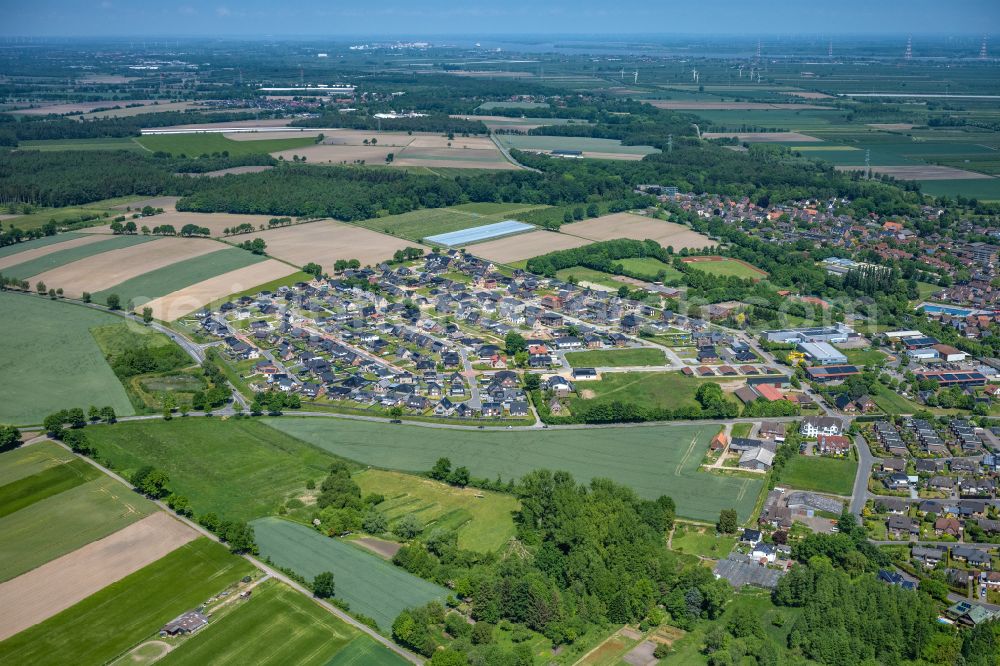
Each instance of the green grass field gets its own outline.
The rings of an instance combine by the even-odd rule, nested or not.
[[[205,538],[200,538],[181,547],[161,559],[110,585],[88,598],[44,621],[0,643],[0,663],[21,664],[102,664],[114,658],[154,633],[167,622],[185,612],[194,609],[208,598],[252,571],[253,567],[243,559],[232,555],[222,546]]]
[[[538,431],[474,432],[336,419],[283,417],[264,420],[267,425],[349,459],[383,468],[422,472],[430,469],[439,457],[449,457],[454,466],[466,465],[475,477],[514,479],[536,469],[566,470],[584,484],[600,476],[631,487],[641,496],[652,499],[664,494],[674,497],[680,515],[693,519],[715,521],[721,508],[736,507],[742,520],[748,518],[763,484],[760,479],[718,475],[698,470],[710,441],[719,429],[716,425],[641,426]]]
[[[651,366],[664,365],[666,361],[664,354],[661,350],[650,348],[634,348],[630,349],[594,350],[565,353],[566,360],[571,367],[612,367]]]
[[[682,277],[682,273],[672,266],[652,257],[643,257],[639,258],[630,258],[622,259],[617,261],[629,272],[646,277],[650,281],[655,281],[659,279],[659,273],[662,271],[666,273],[665,280],[679,279]]]
[[[114,293],[120,296],[122,303],[132,301],[136,308],[149,301],[221,274],[266,260],[265,256],[253,254],[239,248],[227,248],[219,251],[185,260],[165,267],[142,274],[103,291],[93,294],[93,301],[100,303],[105,302],[108,295]]]
[[[750,279],[757,280],[767,276],[766,272],[738,261],[726,258],[724,258],[720,261],[706,261],[692,262],[687,265],[690,267],[713,275],[722,276],[728,276],[737,277],[743,279]]]
[[[689,377],[677,372],[617,372],[603,374],[600,381],[577,382],[576,388],[583,397],[570,399],[569,404],[571,411],[576,406],[580,407],[601,402],[620,401],[638,405],[645,408],[666,408],[673,409],[698,405],[695,396],[700,385],[707,380]]]
[[[881,384],[876,384],[876,390],[872,391],[871,396],[879,408],[888,414],[896,415],[901,414],[912,414],[923,409],[923,406],[905,398]]]
[[[6,452],[0,455],[0,486],[4,486],[75,459],[74,455],[52,442],[45,441],[40,443]]]
[[[335,654],[326,664],[326,666],[404,666],[409,662],[387,648],[363,635],[360,635]]]
[[[565,282],[569,282],[574,280],[578,283],[588,283],[605,287],[615,291],[622,286],[628,286],[626,283],[615,279],[611,274],[580,266],[567,267],[556,272],[556,278]]]
[[[0,518],[0,581],[8,580],[91,542],[104,537],[152,513],[155,509],[155,505],[109,477],[102,476],[36,502]]]
[[[11,245],[0,247],[0,258],[10,256],[25,251],[60,243],[83,236],[84,234],[72,232],[68,232],[51,236],[47,236],[40,238]],[[5,222],[4,225],[12,223],[13,222]]]
[[[954,197],[960,195],[971,198],[975,198],[985,201],[995,201],[1000,200],[1000,178],[984,179],[920,181],[922,192],[935,196],[945,196]]]
[[[782,469],[778,478],[778,483],[790,486],[796,489],[824,492],[840,495],[851,495],[857,469],[857,462],[849,457],[841,459],[819,456],[794,455]]]
[[[20,141],[18,147],[22,149],[45,151],[99,150],[127,150],[133,152],[146,152],[142,146],[133,137],[122,137],[120,138],[73,139],[63,139],[28,141]]]
[[[518,507],[517,499],[509,495],[466,488],[460,489],[429,479],[391,471],[369,469],[354,476],[363,494],[378,493],[387,498],[377,507],[390,519],[390,524],[408,514],[415,514],[428,529],[445,528],[457,531],[459,548],[481,552],[496,551],[514,536],[515,530],[511,515]]]
[[[519,214],[547,207],[542,205],[491,203],[471,203],[446,208],[417,210],[402,214],[360,221],[357,225],[373,230],[417,241],[426,237],[517,218]]]
[[[140,137],[135,140],[143,147],[154,152],[161,151],[177,156],[184,154],[190,157],[198,157],[204,154],[228,152],[230,156],[268,153],[305,147],[316,144],[315,139],[310,137],[296,137],[281,139],[269,139],[236,141],[229,139],[218,133],[150,135]]]
[[[321,481],[333,459],[322,451],[277,432],[254,420],[223,420],[214,418],[180,418],[167,422],[134,422],[88,428],[88,435],[101,457],[111,460],[117,470],[127,473],[148,464],[163,470],[169,476],[171,490],[188,497],[197,514],[212,511],[224,518],[246,520],[270,514],[286,499],[304,494],[307,480]]]
[[[133,414],[134,410],[123,387],[107,363],[99,347],[89,333],[89,328],[121,321],[119,317],[92,309],[36,297],[0,291],[0,305],[4,314],[0,326],[4,343],[0,353],[0,376],[21,379],[0,383],[0,422],[19,424],[40,423],[46,415],[63,408],[78,406],[86,408],[91,404],[112,406],[119,416]]]
[[[258,519],[252,523],[261,555],[268,557],[278,566],[289,568],[311,581],[318,573],[331,570],[335,575],[336,597],[348,603],[351,611],[361,613],[375,619],[382,631],[388,631],[398,614],[406,608],[423,605],[432,600],[444,600],[448,595],[447,589],[421,579],[386,561],[338,539],[327,537],[307,526],[273,517]]]
[[[100,218],[87,221],[84,226],[91,226],[109,224],[111,218],[122,215],[123,211],[114,209],[113,207],[141,200],[141,196],[131,195],[103,200],[81,205],[57,208],[41,207],[26,215],[21,215],[5,222],[6,227],[12,225],[25,231],[41,227],[52,219],[61,225],[68,225],[78,223],[81,217],[97,216]],[[59,235],[60,240],[65,239],[64,235]]]
[[[678,524],[671,539],[671,549],[677,552],[719,560],[726,558],[736,543],[736,536],[717,535],[714,527],[705,527],[690,525]]]
[[[323,666],[346,650],[366,657],[363,663],[384,664],[400,664],[407,663],[395,654],[341,620],[301,594],[276,581],[268,581],[256,587],[248,601],[236,602],[241,605],[182,643],[158,662],[165,665],[240,664],[293,664]]]
[[[622,145],[620,140],[585,137],[530,135],[497,135],[500,142],[508,149],[543,151],[562,150],[577,150],[595,153],[634,155],[644,155],[661,152],[652,146]]]
[[[154,240],[156,236],[128,235],[110,236],[103,240],[76,247],[54,251],[34,259],[4,269],[4,275],[24,279],[28,279],[46,271],[54,269],[76,261],[114,250],[129,247]],[[53,284],[49,287],[69,286]]]
[[[68,490],[99,477],[101,473],[92,465],[80,459],[74,459],[65,463],[53,466],[30,476],[25,477],[0,487],[0,517],[6,516],[40,501]]]
[[[509,109],[513,108],[520,109],[548,108],[550,104],[542,102],[492,102],[485,102],[478,107],[477,111],[486,111],[496,109]]]
[[[886,359],[886,355],[878,350],[866,349],[838,349],[847,357],[848,363],[861,366],[872,365],[882,362]]]

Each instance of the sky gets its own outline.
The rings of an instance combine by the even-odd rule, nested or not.
[[[974,35],[1000,32],[1000,0],[623,0],[287,0],[0,0],[0,36],[61,36],[84,37],[121,36],[318,37],[455,35],[476,36],[524,34],[717,34],[854,35],[903,34]]]

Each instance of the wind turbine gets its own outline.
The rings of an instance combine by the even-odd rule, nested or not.
[[[624,67],[622,67],[621,70],[620,74],[620,78],[623,82],[624,78]]]
[[[634,73],[634,85],[637,84],[638,78],[638,73],[637,69]]]
[[[739,78],[742,79],[742,72],[744,67],[742,64],[738,66],[738,68]]]

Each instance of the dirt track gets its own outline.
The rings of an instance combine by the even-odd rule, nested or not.
[[[195,531],[163,512],[157,512],[109,536],[89,544],[0,585],[0,607],[7,610],[0,614],[0,640],[5,639],[46,619],[164,556],[199,536]]]

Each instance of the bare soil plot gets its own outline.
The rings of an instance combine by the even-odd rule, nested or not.
[[[395,147],[408,146],[419,135],[415,134],[411,135],[404,132],[382,132],[363,130],[335,129],[325,132],[324,144],[335,145],[349,145],[362,146],[365,140],[377,139],[377,145],[382,145]]]
[[[457,136],[452,140],[449,141],[446,136],[434,134],[428,134],[418,135],[414,134],[413,140],[409,145],[410,148],[449,148],[461,150],[467,149],[492,150],[496,150],[496,146],[491,139],[484,137],[463,137]]]
[[[499,263],[509,263],[518,261],[554,251],[574,248],[589,244],[593,241],[581,237],[547,231],[535,231],[527,233],[475,244],[468,249],[473,255]]]
[[[178,232],[185,224],[195,224],[209,229],[212,236],[217,237],[223,236],[224,229],[232,228],[244,223],[249,223],[258,229],[263,225],[266,230],[269,219],[275,216],[240,214],[187,212],[169,211],[165,208],[164,213],[150,217],[135,220],[138,226],[144,226],[153,227],[163,225],[173,225]],[[110,233],[110,225],[88,228],[82,231],[88,233]],[[146,205],[143,201],[132,204],[134,210],[142,207],[138,204]]]
[[[735,138],[742,142],[821,142],[823,140],[797,132],[753,132],[747,133],[725,132],[703,132],[702,137],[707,139],[724,138]]]
[[[358,259],[362,265],[373,265],[391,258],[395,251],[410,246],[416,246],[414,242],[380,233],[358,226],[330,220],[298,225],[247,235],[248,238],[262,238],[265,242],[267,255],[301,266],[314,261],[329,270],[337,259]]]
[[[115,109],[86,113],[78,118],[83,119],[125,117],[129,117],[149,113],[159,113],[171,111],[184,111],[192,109],[199,109],[208,110],[204,106],[194,102],[186,101],[180,102],[172,102],[144,105],[144,106]],[[123,105],[130,102],[117,102]],[[106,103],[101,106],[107,106],[110,104]]]
[[[726,102],[679,100],[650,100],[649,103],[657,108],[679,110],[810,110],[829,109],[833,107],[811,104],[787,103],[743,102]]]
[[[68,103],[59,103],[47,104],[33,108],[28,108],[20,109],[15,112],[19,115],[46,115],[51,114],[84,113],[92,112],[95,109],[118,105],[133,104],[140,104],[145,105],[152,104],[153,100],[130,100],[116,101],[102,100],[104,101]]]
[[[23,251],[0,258],[0,270],[24,262],[30,261],[53,252],[90,244],[97,241],[106,240],[106,238],[100,235],[88,235]]]
[[[381,144],[381,142],[376,146],[372,146],[341,144],[319,144],[271,153],[274,157],[291,161],[294,156],[305,157],[308,163],[313,164],[328,163],[332,164],[353,163],[359,160],[363,160],[368,164],[380,164],[385,162],[388,154],[398,152],[400,148]]]
[[[35,278],[48,284],[63,288],[67,295],[77,296],[85,292],[98,292],[147,272],[168,266],[183,260],[226,249],[227,245],[208,239],[178,238],[162,238],[130,247],[113,250],[99,254],[38,274]]]
[[[0,614],[0,641],[7,638],[54,615],[169,553],[199,536],[197,532],[163,512],[157,512],[102,539],[91,543],[0,585],[0,608],[17,609],[16,613]]]
[[[386,559],[392,559],[401,548],[402,544],[375,538],[365,537],[352,541],[356,544]]]
[[[148,206],[155,208],[161,208],[166,212],[176,212],[176,204],[181,197],[175,196],[162,196],[140,200],[114,206],[113,209],[124,211],[128,209],[135,210]]]
[[[898,179],[909,180],[957,180],[990,179],[994,177],[984,174],[945,166],[931,165],[910,165],[906,166],[871,166],[871,172],[888,175]],[[847,166],[837,165],[836,169],[842,171],[859,171],[865,168],[861,166]]]
[[[148,302],[144,305],[152,309],[154,318],[167,321],[172,321],[219,299],[292,274],[298,270],[294,267],[273,259],[243,268],[228,272]]]
[[[561,226],[560,232],[595,241],[600,241],[627,238],[639,240],[651,239],[656,241],[665,247],[672,246],[677,250],[684,248],[700,248],[714,246],[715,242],[685,226],[678,224],[627,213],[617,213]]]

